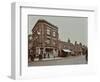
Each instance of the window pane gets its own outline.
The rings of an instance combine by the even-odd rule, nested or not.
[[[50,40],[48,38],[46,41],[47,44],[50,44]]]
[[[55,37],[56,36],[56,32],[53,32],[53,36]]]
[[[50,35],[50,29],[47,29],[47,34]]]

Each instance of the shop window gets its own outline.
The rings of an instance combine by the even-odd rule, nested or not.
[[[56,36],[56,32],[54,30],[53,34],[54,38]]]

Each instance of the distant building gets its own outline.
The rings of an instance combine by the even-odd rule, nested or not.
[[[28,61],[30,62],[32,60],[33,54],[33,49],[32,51],[33,45],[33,40],[32,42],[33,39],[31,34],[29,34],[28,37]]]
[[[83,47],[81,43],[79,45],[76,40],[75,43],[76,44],[71,43],[70,39],[68,39],[68,42],[63,41],[59,41],[59,52],[60,54],[58,55],[62,56],[66,51],[67,55],[81,55],[83,52]],[[84,47],[84,49],[85,49],[85,48]]]
[[[33,49],[32,47],[33,51],[33,54],[37,54],[35,55],[37,56],[41,54],[42,56],[42,57],[46,58],[47,57],[51,57],[58,56],[58,36],[59,38],[58,31],[58,27],[53,25],[50,23],[44,20],[38,20],[36,24],[35,25],[32,30],[33,44]]]
[[[81,43],[79,44],[78,45],[77,41],[75,41],[74,48],[74,50],[73,50],[76,56],[77,55],[81,55],[83,51],[82,50],[82,44]]]
[[[31,34],[29,35],[28,36],[28,49],[31,49],[33,45],[33,43],[32,39],[33,41],[32,36]]]
[[[59,56],[64,56],[66,54],[66,57],[67,55],[71,54],[72,51],[74,47],[74,45],[72,43],[70,43],[70,40],[68,39],[68,42],[62,41],[59,40]],[[67,54],[66,53],[67,53]]]

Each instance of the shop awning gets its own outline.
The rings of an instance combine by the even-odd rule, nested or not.
[[[71,50],[67,49],[63,49],[64,52],[71,52]]]

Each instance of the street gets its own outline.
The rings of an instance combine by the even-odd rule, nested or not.
[[[45,66],[58,65],[73,65],[82,64],[86,64],[86,61],[85,56],[81,55],[79,56],[71,56],[63,58],[61,58],[50,60],[44,60],[32,62],[27,65],[31,66]]]

